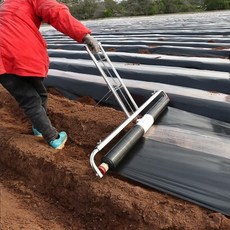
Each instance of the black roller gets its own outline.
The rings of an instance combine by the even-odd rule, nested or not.
[[[131,128],[121,140],[102,158],[102,163],[99,167],[100,171],[104,174],[108,169],[109,168],[105,167],[105,163],[110,169],[113,169],[117,167],[117,166],[121,161],[138,141],[148,130],[152,125],[157,118],[164,110],[167,106],[169,99],[166,94],[162,93],[154,100],[154,104],[152,106],[144,116],[139,120],[135,126]]]
[[[120,162],[135,144],[144,134],[145,133],[143,128],[141,126],[137,125],[135,125],[114,147],[102,158],[102,162],[108,164],[109,168],[112,169],[116,168],[117,166]]]

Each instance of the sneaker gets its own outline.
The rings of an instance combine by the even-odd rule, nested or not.
[[[32,127],[32,129],[34,136],[38,137],[42,137],[42,133],[41,133],[36,129]]]
[[[56,137],[58,138],[54,140],[49,142],[49,145],[55,149],[62,149],[64,147],[65,143],[67,140],[67,136],[66,132],[62,131],[63,132],[60,132],[58,137]]]

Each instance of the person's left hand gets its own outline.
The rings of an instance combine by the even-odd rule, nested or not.
[[[89,34],[86,34],[84,38],[83,37],[83,42],[86,43],[89,48],[92,52],[93,53],[98,53],[100,51],[100,47],[98,42],[94,37]]]

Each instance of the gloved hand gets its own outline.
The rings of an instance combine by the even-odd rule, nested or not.
[[[83,37],[83,42],[86,43],[89,48],[92,52],[93,53],[98,53],[100,50],[100,48],[97,40],[89,34],[86,34],[84,38]]]

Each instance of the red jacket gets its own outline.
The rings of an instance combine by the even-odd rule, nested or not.
[[[88,33],[92,32],[80,22],[73,17],[71,15],[67,7],[63,4],[58,3],[54,0],[5,0],[0,6],[0,74],[9,73],[24,76],[29,76],[46,77],[47,75],[49,65],[49,61],[46,44],[39,31],[42,20],[51,25],[59,31],[69,36],[81,44],[83,37]]]

